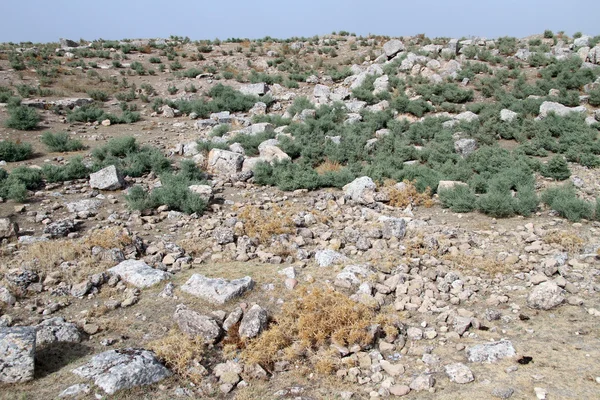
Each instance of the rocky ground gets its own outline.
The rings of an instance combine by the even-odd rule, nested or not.
[[[31,133],[0,127],[2,138],[33,143],[35,154],[30,160],[4,165],[9,171],[20,165],[60,164],[76,153],[85,156],[111,138],[134,136],[139,142],[157,147],[174,163],[191,158],[211,175],[207,183],[193,189],[210,203],[204,215],[188,214],[162,206],[152,210],[131,211],[124,197],[134,184],[157,187],[161,178],[153,173],[130,178],[109,167],[85,179],[48,183],[32,193],[24,204],[11,200],[0,203],[0,235],[3,239],[0,267],[0,399],[77,398],[258,398],[335,399],[393,397],[436,399],[594,399],[600,392],[598,323],[600,319],[599,222],[584,220],[572,223],[542,205],[531,217],[494,218],[478,213],[456,214],[440,206],[437,196],[422,202],[409,183],[399,183],[392,193],[367,177],[359,177],[341,189],[299,190],[287,192],[254,183],[251,172],[256,162],[288,159],[274,138],[260,145],[258,157],[245,157],[241,146],[202,152],[195,140],[210,139],[213,126],[225,122],[250,135],[266,131],[285,132],[268,123],[253,123],[251,115],[283,114],[296,97],[307,96],[318,105],[348,99],[348,108],[366,106],[348,98],[355,84],[405,52],[403,42],[372,37],[364,49],[343,41],[337,58],[357,57],[364,61],[352,67],[352,78],[336,84],[323,72],[294,88],[220,80],[244,93],[271,94],[276,102],[268,108],[259,102],[249,113],[217,113],[206,119],[194,119],[166,105],[156,112],[137,100],[143,119],[132,124],[72,123],[43,105],[43,129]],[[425,76],[435,82],[457,72],[466,61],[453,40],[432,50],[441,53],[455,52],[456,58],[419,60],[415,53],[402,61],[402,73]],[[175,80],[168,70],[152,75],[127,77],[139,87],[149,82],[161,96],[175,98],[192,94],[168,94],[168,88],[195,85],[200,93],[218,83],[213,73]],[[237,47],[247,49],[245,44],[221,43],[206,58],[243,71],[247,61],[266,70],[278,47],[274,45],[263,55],[237,54]],[[68,131],[89,147],[71,154],[50,153],[38,142],[42,130]],[[81,68],[74,67],[54,85],[57,95],[42,99],[50,103],[79,97],[75,85],[90,84]],[[600,184],[596,171],[570,162],[571,179],[584,199],[598,197]],[[554,56],[579,55],[591,68],[600,61],[600,48],[552,42]],[[0,83],[5,86],[36,82],[33,70],[15,71],[0,57]],[[585,113],[593,124],[599,112],[587,104],[571,108],[548,101],[539,112]],[[64,43],[57,53],[65,68],[76,43]],[[95,60],[102,73],[118,77],[116,69],[103,59]],[[146,61],[158,51],[130,53],[131,60]],[[399,208],[390,196],[405,193],[409,200]],[[470,139],[460,139],[455,151],[469,151]],[[536,174],[536,186],[540,190],[553,182]],[[470,118],[469,111],[460,110],[452,119]],[[308,44],[296,41],[285,45],[299,50]],[[117,111],[119,102],[107,101],[105,108]],[[0,123],[8,119],[8,110],[0,107]],[[475,39],[472,44],[487,48],[490,41]],[[527,57],[525,45],[513,57]],[[330,57],[321,70],[340,61]],[[187,59],[185,67],[203,64]],[[40,99],[28,99],[30,105],[39,106]],[[305,111],[294,119],[311,118]]]

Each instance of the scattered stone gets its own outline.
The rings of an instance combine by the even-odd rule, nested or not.
[[[320,250],[315,253],[315,261],[319,267],[328,267],[339,262],[343,262],[346,258],[345,256],[333,250],[325,249],[327,250]]]
[[[447,375],[451,381],[456,383],[463,384],[471,382],[475,379],[474,378],[472,371],[465,365],[461,363],[450,364],[445,366],[445,371]]]
[[[411,390],[420,391],[432,389],[435,384],[435,379],[432,375],[428,374],[419,375],[413,379],[409,386]]]
[[[77,224],[73,220],[69,219],[65,219],[59,221],[53,222],[47,225],[44,229],[44,233],[49,235],[52,238],[66,237],[68,234],[77,230]]]
[[[193,338],[199,336],[207,343],[214,343],[221,337],[222,333],[221,329],[217,323],[213,318],[200,314],[192,310],[189,310],[185,305],[181,304],[177,306],[177,307],[173,317],[182,332]]]
[[[499,388],[494,388],[491,393],[492,396],[497,398],[504,399],[509,399],[514,393],[514,389],[509,387],[497,387]]]
[[[360,204],[369,204],[375,202],[374,197],[376,185],[370,177],[362,176],[364,177],[357,178],[353,181],[342,188],[344,192],[346,197]]]
[[[91,390],[89,385],[87,384],[75,384],[62,391],[58,396],[60,398],[77,397],[83,394],[89,394]]]
[[[578,113],[586,113],[587,109],[583,106],[572,107],[568,107],[556,102],[545,101],[540,105],[539,114],[539,118],[544,118],[550,113],[554,113],[558,116],[563,117],[573,112]]]
[[[244,313],[239,329],[239,334],[242,339],[248,338],[252,338],[256,337],[266,328],[268,315],[266,310],[259,306],[260,305],[254,304],[249,310]]]
[[[17,223],[11,221],[10,218],[0,218],[0,239],[7,238],[15,237],[19,231],[19,228]]]

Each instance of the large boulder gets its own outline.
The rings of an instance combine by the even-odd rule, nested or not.
[[[0,239],[13,237],[16,236],[19,230],[17,223],[11,221],[10,218],[0,218]]]
[[[78,213],[82,212],[89,213],[96,213],[103,201],[99,199],[83,199],[75,202],[67,203],[66,206],[68,211],[72,213]]]
[[[11,328],[0,328],[0,383],[13,383],[29,381],[34,378],[34,370],[36,339],[36,330],[32,327],[15,327]]]
[[[90,174],[90,178],[89,183],[91,188],[103,190],[116,190],[122,188],[124,184],[123,178],[122,177],[114,165],[111,165],[97,172]]]
[[[512,122],[514,119],[518,117],[518,113],[508,109],[502,109],[500,112],[500,119],[505,122]]]
[[[385,53],[385,55],[389,58],[393,57],[400,52],[405,50],[405,46],[404,45],[400,40],[394,39],[387,42],[383,45],[383,49]]]
[[[259,96],[266,94],[268,90],[266,83],[256,83],[254,84],[247,84],[242,86],[239,90],[242,93],[246,95],[250,95]]]
[[[527,299],[527,305],[532,308],[536,309],[547,310],[551,309],[563,303],[565,299],[563,293],[563,289],[558,286],[554,281],[547,281],[541,283],[533,288]]]
[[[204,201],[208,203],[211,201],[213,197],[213,193],[212,188],[210,185],[190,185],[188,188],[190,191],[200,196]]]
[[[376,185],[370,177],[365,176],[354,179],[351,183],[344,186],[343,189],[346,197],[357,203],[362,204],[369,204],[374,202],[375,193]]]
[[[169,278],[170,274],[164,271],[152,268],[143,261],[135,260],[125,260],[107,271],[111,274],[120,276],[122,280],[130,284],[139,288],[144,288],[152,286],[161,281]]]
[[[146,350],[127,348],[129,349],[111,350],[94,356],[89,362],[78,368],[72,371],[76,375],[93,380],[95,384],[101,388],[108,394],[113,394],[120,390],[156,383],[170,376],[171,372],[158,361],[152,352]]]
[[[182,332],[191,337],[200,337],[207,343],[215,343],[220,338],[222,331],[220,327],[214,319],[189,309],[181,303],[177,307],[173,317]]]
[[[254,285],[254,281],[248,276],[242,278],[229,281],[221,278],[209,278],[200,274],[193,274],[185,284],[181,286],[181,290],[192,295],[202,298],[214,304],[223,304],[235,298],[239,297],[245,292],[251,289]]]
[[[540,105],[539,114],[539,118],[545,118],[548,114],[552,112],[559,116],[565,116],[573,112],[580,113],[584,113],[588,110],[583,106],[573,107],[568,107],[556,102],[545,101]]]
[[[465,139],[460,139],[454,142],[454,148],[457,154],[463,157],[466,157],[473,153],[477,148],[477,141],[474,139],[463,138]]]
[[[75,324],[67,321],[62,317],[55,317],[44,321],[37,325],[36,330],[37,328],[36,340],[38,345],[57,343],[79,343],[82,339],[79,330]]]
[[[261,160],[269,163],[280,162],[284,161],[291,160],[291,157],[280,149],[279,147],[272,145],[267,145],[260,148],[260,156]]]
[[[457,181],[439,181],[437,189],[437,193],[440,193],[440,191],[445,190],[452,189],[457,186],[468,186],[465,182]]]
[[[219,149],[212,149],[208,156],[208,171],[220,175],[234,175],[240,171],[242,167],[244,159],[244,156],[238,153]]]

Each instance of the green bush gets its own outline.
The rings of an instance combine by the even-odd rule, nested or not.
[[[10,88],[2,86],[0,86],[0,103],[7,103],[10,98],[14,95],[14,93]]]
[[[46,145],[50,151],[55,152],[65,152],[78,151],[83,149],[86,147],[79,140],[73,139],[70,136],[67,132],[59,132],[55,134],[50,132],[47,132],[43,134],[41,139],[42,143]]]
[[[158,174],[169,171],[171,168],[169,160],[157,149],[149,146],[139,146],[134,137],[112,138],[105,146],[92,150],[92,154],[95,163],[93,169],[98,170],[110,165],[115,165],[122,173],[133,177],[137,177],[152,171]]]
[[[541,200],[547,205],[561,216],[575,222],[584,218],[587,219],[592,219],[594,212],[594,208],[591,203],[578,198],[574,188],[570,183],[562,186],[548,189],[542,193]]]
[[[107,119],[110,120],[111,124],[127,124],[136,122],[140,120],[140,112],[124,111],[122,115],[118,116],[113,114],[107,113],[103,110],[93,105],[85,105],[74,110],[67,115],[67,122],[100,122]]]
[[[62,182],[71,180],[87,178],[91,171],[84,165],[81,157],[75,157],[69,161],[65,166],[58,166],[49,164],[45,164],[42,168],[44,178],[49,182]]]
[[[22,202],[26,200],[28,190],[34,190],[39,188],[42,182],[42,172],[38,169],[30,168],[21,166],[16,168],[9,174],[0,169],[1,173],[0,174],[0,197],[7,199],[12,199],[19,202]]]
[[[475,209],[477,200],[475,195],[468,186],[457,185],[450,189],[441,190],[438,194],[441,202],[443,206],[450,209],[454,212],[461,213],[469,212]]]
[[[17,106],[8,108],[9,117],[6,122],[6,126],[13,129],[22,130],[32,130],[36,129],[41,119],[37,111],[33,108],[27,106],[19,105]]]
[[[28,143],[21,143],[5,140],[0,142],[0,160],[8,162],[16,162],[24,160],[30,158],[33,153],[32,146]]]
[[[589,92],[589,96],[588,103],[593,106],[596,107],[600,107],[600,87],[595,89],[594,89]]]
[[[161,180],[162,186],[154,189],[150,192],[146,192],[141,186],[135,186],[131,188],[126,196],[126,200],[130,208],[138,210],[152,209],[162,205],[166,205],[172,210],[181,211],[188,214],[196,213],[200,215],[205,211],[207,204],[199,195],[194,193],[189,190],[189,186],[193,184],[200,184],[204,183],[204,173],[197,168],[193,162],[182,163],[179,173],[175,174],[171,173],[166,173],[161,176]]]
[[[108,94],[103,91],[99,90],[91,90],[86,93],[93,99],[93,100],[103,102],[107,101],[109,97]]]
[[[515,201],[509,190],[492,190],[480,197],[477,202],[478,209],[482,212],[493,217],[504,218],[514,215],[515,211],[514,203]]]
[[[571,173],[567,163],[562,156],[556,155],[542,168],[541,172],[543,176],[552,178],[558,181],[564,180],[570,177]]]
[[[272,131],[266,131],[253,135],[243,134],[238,134],[231,138],[228,142],[230,144],[236,143],[240,143],[244,149],[246,156],[255,156],[259,154],[258,147],[261,143],[269,139],[273,139],[275,137],[275,133]]]

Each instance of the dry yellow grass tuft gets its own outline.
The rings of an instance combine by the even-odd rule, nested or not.
[[[560,230],[556,230],[548,233],[543,239],[544,243],[549,244],[557,244],[563,247],[566,251],[571,252],[578,252],[582,247],[585,242],[583,238],[574,233]]]
[[[201,382],[205,370],[200,363],[205,350],[205,346],[201,338],[190,338],[181,332],[171,331],[167,336],[158,340],[149,343],[149,349],[152,350],[163,363],[181,377],[197,384]]]
[[[401,208],[405,208],[410,205],[415,206],[423,205],[428,208],[433,206],[434,202],[431,193],[431,189],[429,188],[423,193],[418,192],[415,186],[415,181],[403,180],[404,188],[399,188],[396,186],[397,182],[391,179],[384,181],[381,190],[389,196],[391,206]]]
[[[342,165],[338,162],[334,162],[327,160],[315,168],[315,171],[320,175],[331,172],[338,172],[341,168],[342,170]]]
[[[276,205],[268,209],[262,209],[257,206],[249,206],[245,207],[239,212],[238,216],[244,223],[244,233],[250,237],[256,239],[261,243],[267,243],[273,235],[290,234],[295,232],[295,226],[292,220],[294,212],[290,205],[280,206]]]
[[[447,254],[442,257],[442,258],[452,263],[452,267],[457,269],[478,270],[489,274],[493,276],[499,273],[504,274],[511,272],[514,268],[514,266],[497,260],[490,257],[483,257],[464,254],[455,255]]]
[[[355,302],[344,295],[329,289],[320,289],[316,288],[309,291],[303,287],[289,302],[285,303],[279,316],[271,326],[257,339],[248,343],[241,356],[246,361],[250,363],[257,363],[268,369],[273,363],[280,360],[297,361],[305,359],[321,372],[330,373],[337,364],[336,358],[323,349],[327,349],[331,343],[342,346],[357,344],[365,346],[374,339],[368,328],[375,323],[375,315],[373,311],[364,305]]]

